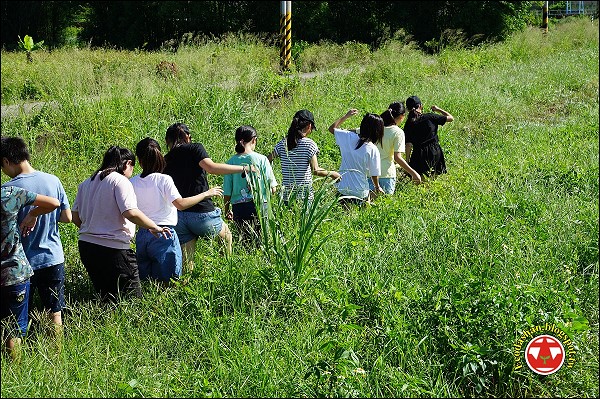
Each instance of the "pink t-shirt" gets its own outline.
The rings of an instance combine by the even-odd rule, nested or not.
[[[137,199],[132,185],[128,178],[116,172],[112,172],[101,181],[98,174],[93,181],[89,178],[79,185],[77,194],[73,204],[72,211],[78,213],[82,223],[79,230],[79,240],[116,249],[129,249],[131,241],[135,233],[135,225],[121,215],[124,212],[131,209],[137,209]]]

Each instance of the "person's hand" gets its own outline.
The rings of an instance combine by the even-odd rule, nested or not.
[[[27,237],[33,230],[37,222],[37,216],[33,216],[29,213],[28,213],[23,220],[19,226],[23,237]]]
[[[341,180],[341,175],[336,171],[331,171],[330,170],[329,175],[333,180],[333,181],[337,183],[338,182]]]
[[[230,211],[227,211],[225,215],[226,219],[232,221],[233,219],[233,214],[232,210],[228,210]]]
[[[357,115],[359,111],[358,110],[353,108],[354,109],[351,109],[346,113],[345,118],[348,118],[352,116]]]
[[[223,195],[223,191],[221,187],[220,186],[216,186],[212,188],[211,188],[203,193],[206,195],[206,198],[211,198],[215,196],[221,196]]]
[[[416,174],[412,176],[412,182],[417,185],[422,183],[422,179],[420,175],[418,173],[414,173]]]
[[[435,105],[434,104],[431,108],[432,111],[435,112],[440,111],[441,109]]]
[[[158,226],[154,228],[148,230],[157,238],[164,237],[165,239],[168,238],[172,237],[172,234],[169,227],[162,227]]]

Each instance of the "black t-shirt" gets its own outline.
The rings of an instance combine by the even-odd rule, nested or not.
[[[445,124],[447,120],[446,116],[433,113],[425,113],[414,123],[407,121],[404,127],[405,139],[405,143],[411,143],[415,147],[420,147],[420,146],[438,142],[438,134],[437,136],[438,127]]]
[[[182,197],[188,197],[196,195],[206,191],[209,189],[206,172],[198,163],[209,156],[201,143],[188,143],[173,148],[165,155],[166,167],[163,173],[173,177],[174,183]],[[212,199],[208,198],[185,210],[187,212],[212,212],[215,208]]]

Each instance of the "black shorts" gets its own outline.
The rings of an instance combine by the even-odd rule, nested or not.
[[[124,250],[111,248],[79,240],[78,245],[79,251],[82,262],[88,273],[95,290],[100,296],[103,301],[117,301],[124,296],[132,296],[141,297],[141,286],[135,252],[131,249]]]

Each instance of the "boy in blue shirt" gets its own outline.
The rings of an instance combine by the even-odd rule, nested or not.
[[[3,186],[13,186],[20,187],[29,191],[58,199],[61,205],[53,212],[41,216],[37,228],[30,234],[22,239],[22,246],[29,262],[34,272],[30,282],[29,309],[33,307],[33,297],[37,289],[44,309],[50,312],[50,318],[59,333],[62,328],[62,311],[65,306],[64,287],[65,278],[64,263],[64,254],[57,222],[70,223],[72,219],[69,201],[62,184],[56,176],[36,170],[30,165],[30,155],[23,139],[19,137],[2,137],[1,144],[2,171],[11,178]],[[18,214],[19,224],[31,208],[27,205]]]

